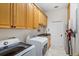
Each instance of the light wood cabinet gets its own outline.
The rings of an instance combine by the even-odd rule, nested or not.
[[[16,3],[18,4],[14,4],[14,27],[19,28],[27,28],[25,26],[27,18],[27,5],[23,3]]]
[[[28,5],[27,3],[27,29],[33,29],[33,25],[34,15],[34,5],[29,3]]]
[[[31,3],[0,3],[0,28],[20,28],[33,29],[38,29],[40,27],[40,23],[42,25],[46,25],[47,21],[46,22],[47,19],[45,15],[40,9],[41,8],[38,8],[35,4]]]
[[[44,26],[42,25],[46,26],[47,24],[47,17],[36,5],[32,4],[28,4],[27,7],[27,28],[36,29],[37,29],[41,26],[39,25]]]
[[[33,25],[34,29],[40,28],[39,27],[39,10],[35,5],[34,7],[34,27]]]
[[[44,15],[44,26],[47,26],[47,16]]]
[[[43,15],[43,21],[42,19],[43,23],[42,21],[43,26],[47,26],[47,16],[43,14],[42,17]]]
[[[42,15],[43,19],[42,20],[42,24],[44,27],[46,20],[45,15]]]
[[[48,20],[47,15],[46,17],[46,21],[45,24],[47,28]]]
[[[10,28],[11,26],[11,4],[7,3],[0,3],[0,28]]]
[[[43,13],[42,15],[41,11],[39,11],[39,24],[42,25],[43,21]]]
[[[40,11],[39,14],[39,24],[41,24],[43,26],[47,26],[47,16],[45,15]]]
[[[27,28],[25,26],[27,18],[27,5],[25,4],[20,3],[16,3],[12,4],[13,3],[9,4],[9,3],[4,4],[6,3],[2,4],[4,3],[0,4],[0,28]]]

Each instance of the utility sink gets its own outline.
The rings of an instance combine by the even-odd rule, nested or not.
[[[21,41],[20,43],[13,45],[9,47],[3,49],[0,53],[1,56],[13,56],[19,53],[30,46],[32,45],[22,43]]]

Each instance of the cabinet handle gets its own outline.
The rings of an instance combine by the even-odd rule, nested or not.
[[[13,27],[16,28],[16,26]]]
[[[33,29],[36,29],[34,26]]]
[[[13,28],[13,25],[11,25],[11,28]]]

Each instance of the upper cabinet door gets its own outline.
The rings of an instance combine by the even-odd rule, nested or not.
[[[43,26],[45,21],[44,15],[40,10],[39,15],[39,23],[42,27]]]
[[[26,25],[25,21],[27,20],[27,5],[23,3],[24,4],[20,3],[16,3],[18,4],[14,4],[14,27],[19,28],[25,28],[25,23]]]
[[[11,4],[7,3],[0,3],[0,28],[10,28],[11,26]]]
[[[47,28],[47,24],[48,20],[46,19],[48,19],[46,15],[45,20],[45,24]]]
[[[40,11],[39,14],[39,24],[42,26],[47,26],[47,17],[44,13]]]
[[[45,25],[45,16],[46,15],[42,14],[42,25]]]
[[[39,24],[42,25],[43,20],[43,16],[41,11],[39,11]]]
[[[34,5],[29,3],[28,5],[27,3],[27,29],[33,29],[33,25],[34,15]]]
[[[35,5],[34,7],[34,29],[40,28],[39,27],[39,10]]]

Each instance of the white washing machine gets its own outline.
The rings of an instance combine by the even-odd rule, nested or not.
[[[46,52],[48,47],[48,38],[46,37],[33,37],[35,38],[31,38],[28,42],[30,44],[35,45],[36,51],[36,56],[41,56],[45,55]],[[27,43],[27,40],[26,41]]]
[[[0,41],[0,56],[36,56],[35,47],[34,45],[27,44],[22,42],[17,38],[7,38],[9,39]]]

